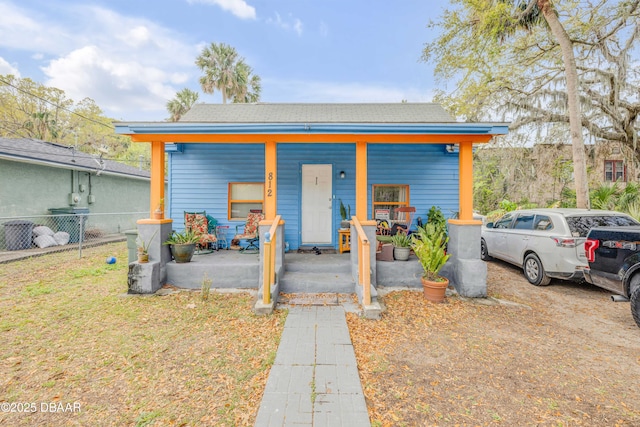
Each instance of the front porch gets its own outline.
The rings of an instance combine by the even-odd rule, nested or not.
[[[341,254],[302,254],[285,252],[283,241],[285,224],[278,215],[274,221],[262,221],[259,226],[260,250],[259,254],[248,254],[230,250],[221,250],[210,254],[196,255],[192,262],[179,264],[172,261],[168,246],[161,244],[171,232],[171,222],[167,221],[160,224],[139,224],[139,232],[145,241],[151,241],[149,248],[150,263],[146,264],[131,262],[129,270],[129,293],[154,293],[165,283],[184,288],[200,289],[205,280],[211,280],[212,288],[233,288],[256,289],[259,295],[254,311],[264,314],[272,312],[280,292],[293,293],[355,293],[362,305],[366,316],[376,318],[381,311],[377,299],[377,287],[421,287],[422,267],[414,255],[407,261],[377,261],[375,252],[376,230],[375,221],[362,225],[356,217],[352,217],[351,233],[353,237],[350,252]],[[486,266],[479,258],[480,244],[469,244],[480,240],[480,228],[477,224],[459,225],[449,222],[449,248],[452,256],[439,274],[449,279],[459,294],[468,297],[486,297]],[[151,239],[160,230],[161,239]]]
[[[376,259],[376,212],[407,205],[426,213],[434,205],[457,214],[448,220],[450,260],[443,273],[462,296],[475,297],[486,296],[486,267],[480,259],[480,222],[473,219],[473,146],[489,142],[494,136],[508,133],[505,123],[459,123],[437,104],[426,103],[402,104],[250,104],[217,105],[197,104],[178,122],[137,122],[115,124],[117,133],[127,135],[135,142],[148,142],[151,146],[151,175],[150,218],[138,221],[138,232],[150,239],[159,228],[159,238],[151,246],[148,266],[130,264],[129,287],[143,293],[152,293],[165,283],[200,288],[206,271],[214,286],[257,288],[261,301],[256,306],[256,312],[271,311],[280,291],[307,283],[306,293],[331,288],[352,289],[365,309],[375,312],[376,286],[420,286],[421,269],[418,262],[379,264]],[[204,259],[188,267],[173,265],[167,248],[162,245],[172,228],[181,229],[185,212],[204,211],[232,227],[255,209],[262,211],[264,219],[260,224],[260,255],[206,268]],[[346,266],[329,265],[327,279],[322,279],[324,272],[308,272],[303,262],[302,270],[294,273],[286,246],[295,249],[303,245],[328,245],[338,248],[338,216],[351,220],[351,251]],[[165,150],[169,150],[169,207],[165,205]],[[344,201],[355,213],[338,211]],[[377,191],[386,186],[395,187],[391,192]],[[251,267],[233,262],[247,263],[256,262]],[[321,280],[309,281],[315,273]],[[161,211],[168,207],[168,217]]]
[[[166,283],[178,287],[188,289],[200,289],[204,278],[212,279],[212,288],[260,289],[260,259],[259,254],[244,254],[234,250],[221,250],[210,254],[195,255],[191,262],[178,264],[173,261],[166,263],[167,278]],[[326,253],[321,254],[292,252],[284,254],[284,267],[282,275],[279,279],[280,291],[286,293],[354,293],[356,284],[351,274],[351,253],[336,254]],[[391,287],[412,287],[421,288],[420,276],[423,270],[413,254],[408,261],[377,262],[375,266],[378,286]]]

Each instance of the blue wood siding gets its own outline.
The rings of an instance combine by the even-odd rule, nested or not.
[[[264,146],[260,144],[183,144],[183,152],[169,152],[169,213],[174,222],[174,228],[179,230],[184,228],[183,211],[198,211],[205,210],[223,225],[230,225],[229,239],[241,222],[227,220],[228,182],[264,182]],[[373,184],[408,184],[410,188],[410,203],[417,208],[417,215],[426,219],[426,214],[432,205],[440,206],[447,217],[458,211],[458,154],[446,153],[443,145],[398,145],[372,144],[368,147],[368,217],[371,218],[371,189]],[[333,244],[337,247],[337,231],[340,222],[339,199],[351,207],[351,213],[355,215],[355,144],[278,144],[278,212],[286,222],[285,239],[294,251],[300,245],[300,230],[301,170],[303,164],[331,164],[333,173],[333,221],[334,229]],[[342,180],[339,175],[342,170],[347,176]]]
[[[372,219],[371,204],[371,190],[373,184],[408,184],[410,188],[410,205],[416,207],[416,217],[421,216],[426,222],[426,215],[431,206],[435,205],[440,207],[447,218],[452,217],[459,209],[459,158],[458,153],[447,153],[443,145],[420,145],[406,144],[400,145],[370,144],[368,148],[368,217]]]
[[[179,230],[184,229],[184,211],[203,211],[217,219],[220,225],[230,225],[228,240],[235,231],[235,226],[243,223],[235,221],[229,222],[227,218],[228,200],[227,195],[229,182],[264,182],[264,144],[226,144],[222,145],[212,144],[184,144],[182,153],[178,152],[170,153],[169,172],[169,213],[174,222],[174,229]]]

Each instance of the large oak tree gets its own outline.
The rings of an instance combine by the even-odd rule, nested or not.
[[[638,94],[639,82],[637,69],[632,66],[637,49],[638,27],[638,1],[602,1],[594,4],[588,1],[577,1],[557,3],[547,0],[512,1],[508,0],[457,0],[452,2],[455,7],[445,11],[444,19],[435,25],[442,30],[441,36],[425,46],[422,59],[436,62],[436,72],[441,80],[454,80],[457,86],[453,91],[442,90],[441,100],[457,114],[471,119],[494,118],[498,111],[515,126],[543,138],[548,131],[545,125],[568,123],[574,156],[574,172],[578,207],[586,207],[588,202],[583,136],[620,141],[633,147],[637,144],[639,99]]]

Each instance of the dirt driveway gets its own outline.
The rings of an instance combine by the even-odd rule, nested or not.
[[[587,284],[553,281],[548,287],[536,287],[529,284],[519,269],[498,261],[488,262],[488,295],[504,302],[486,305],[477,300],[465,300],[452,296],[443,304],[430,304],[413,292],[392,292],[383,299],[388,309],[380,322],[366,322],[349,315],[349,323],[373,426],[490,425],[575,426],[640,426],[640,330],[633,321],[628,303],[612,303],[608,292]]]
[[[544,311],[549,324],[554,325],[556,330],[574,334],[573,340],[589,340],[603,347],[610,346],[611,354],[617,348],[630,350],[640,357],[640,332],[631,315],[629,303],[615,303],[611,301],[611,292],[586,283],[577,283],[553,279],[548,287],[537,287],[530,285],[523,275],[520,268],[495,260],[488,263],[488,292],[494,296],[503,295],[506,299],[519,301]],[[638,394],[640,402],[640,388]]]

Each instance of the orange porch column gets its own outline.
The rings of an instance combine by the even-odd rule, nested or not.
[[[165,143],[163,142],[155,141],[151,143],[151,157],[150,208],[150,213],[149,218],[153,218],[153,211],[162,203],[164,208],[165,186]]]
[[[471,141],[465,141],[459,143],[459,221],[473,221],[473,150]]]
[[[271,220],[275,219],[277,212],[277,143],[274,141],[267,141],[265,144],[265,194],[264,211],[266,220]]]
[[[355,214],[359,221],[363,221],[367,220],[367,178],[368,174],[367,167],[367,141],[356,141],[356,169],[355,192],[355,197],[356,201],[355,206]]]

